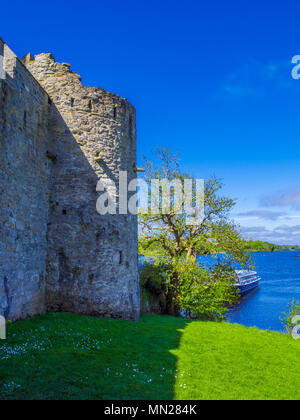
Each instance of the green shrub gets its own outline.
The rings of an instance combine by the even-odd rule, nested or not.
[[[142,290],[146,290],[148,292],[153,295],[158,296],[163,293],[166,293],[168,280],[167,271],[168,273],[169,268],[168,264],[159,260],[155,261],[156,260],[152,260],[144,263],[140,273],[140,283]]]
[[[300,314],[300,305],[298,301],[296,302],[294,298],[293,298],[291,302],[288,305],[288,311],[289,312],[281,314],[283,315],[280,319],[281,322],[285,329],[288,334],[292,334],[293,329],[295,325],[293,321],[294,318]]]
[[[235,286],[234,273],[232,268],[227,263],[217,263],[211,268],[199,266],[197,262],[192,259],[187,260],[184,256],[183,258],[170,260],[163,258],[159,258],[146,262],[141,271],[140,278],[140,282],[142,290],[142,296],[146,295],[148,298],[164,295],[167,307],[167,313],[174,315],[178,315],[183,314],[187,318],[211,320],[220,320],[224,319],[229,307],[238,301],[239,295]]]
[[[172,284],[177,284],[172,294],[177,307],[184,313],[187,318],[211,320],[220,320],[224,319],[229,307],[237,302],[239,298],[238,291],[234,284],[234,273],[231,267],[226,264],[219,263],[210,268],[199,266],[197,261],[182,259],[174,263],[172,277],[177,277],[177,281],[173,281]]]

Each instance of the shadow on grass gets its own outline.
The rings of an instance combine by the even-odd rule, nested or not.
[[[155,399],[166,400],[174,398],[177,357],[171,353],[179,348],[182,331],[190,321],[166,316],[144,315],[139,323],[88,317],[70,314],[48,314],[9,326],[7,342],[0,342],[0,399],[96,399],[151,400]]]

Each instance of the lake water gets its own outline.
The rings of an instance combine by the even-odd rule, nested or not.
[[[299,251],[283,251],[285,252],[265,253],[253,253],[252,255],[256,265],[256,270],[261,278],[260,287],[242,298],[241,303],[230,312],[228,322],[241,324],[246,326],[282,332],[284,330],[279,319],[282,313],[288,311],[288,303],[294,298],[300,302],[300,258],[296,258],[300,253]],[[209,262],[211,257],[199,257],[200,262]]]

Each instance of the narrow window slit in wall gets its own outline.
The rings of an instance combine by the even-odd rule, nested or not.
[[[90,113],[93,109],[93,105],[92,100],[89,100],[88,106]]]
[[[26,127],[27,123],[27,113],[28,112],[24,111],[24,127]]]
[[[75,104],[75,102],[74,98],[71,98],[71,107],[73,108]]]
[[[131,140],[133,140],[134,131],[133,120],[131,114],[129,117],[129,127]]]
[[[114,117],[112,118],[116,119],[117,117],[117,109],[118,108],[114,107]]]

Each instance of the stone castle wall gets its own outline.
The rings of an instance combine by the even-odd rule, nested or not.
[[[51,163],[46,156],[48,140],[48,115],[49,111],[48,96],[5,44],[0,40],[0,53],[4,58],[4,64],[5,80],[0,79],[0,314],[9,319],[16,319],[29,316],[45,310],[45,303],[47,240],[47,225],[49,206],[49,187]]]
[[[12,303],[8,311],[5,302],[0,309],[10,320],[27,316],[45,309],[52,311],[68,311],[87,314],[138,320],[140,307],[137,266],[137,217],[130,215],[99,215],[96,211],[96,202],[99,195],[95,190],[99,179],[111,179],[118,183],[119,171],[128,171],[128,181],[135,177],[136,145],[135,110],[126,100],[100,89],[83,86],[78,75],[70,71],[70,65],[57,63],[50,54],[42,54],[35,57],[27,56],[23,61],[29,72],[15,59],[24,79],[28,78],[35,87],[36,95],[40,94],[41,98],[35,102],[36,109],[29,103],[33,93],[28,95],[28,108],[30,112],[26,113],[27,124],[32,124],[35,118],[35,127],[40,127],[40,132],[32,126],[26,143],[24,127],[16,127],[11,119],[5,124],[14,126],[14,145],[5,132],[3,141],[9,143],[14,155],[4,158],[6,166],[12,160],[22,168],[24,162],[16,154],[15,146],[20,143],[32,152],[34,164],[28,170],[28,185],[35,185],[39,200],[32,194],[29,201],[32,205],[21,212],[24,218],[39,220],[40,226],[33,226],[37,235],[41,233],[35,255],[25,257],[30,269],[35,260],[38,266],[27,282],[31,291],[27,296],[29,311],[16,310]],[[5,301],[5,296],[15,294],[16,308],[20,306],[17,300],[23,285],[22,276],[25,272],[21,266],[19,272],[20,281],[11,289],[12,280],[5,280],[2,289],[0,280],[0,299]],[[16,278],[6,262],[7,251],[0,248],[0,278]],[[18,99],[17,110],[24,106],[24,95],[20,93],[15,71],[12,77],[16,90],[8,95],[13,102]],[[33,239],[24,233],[19,240],[20,245],[26,242],[33,248]],[[9,174],[7,179],[0,184],[5,196],[7,186],[14,178]],[[14,258],[15,266],[19,266],[19,260],[25,256],[22,248]],[[22,173],[16,172],[14,176],[19,180],[20,188],[25,188]],[[8,104],[3,108],[0,102],[1,128],[3,109],[11,115],[11,109]],[[0,242],[1,247],[8,244],[4,235]],[[35,300],[40,303],[40,307],[30,306]],[[12,194],[11,202],[17,207],[17,202]],[[9,222],[9,215],[3,215],[3,221]],[[101,163],[95,160],[99,154],[102,158]],[[1,203],[1,212],[6,203]],[[34,133],[37,143],[32,140]],[[7,77],[2,84],[7,85]],[[36,283],[37,290],[32,286]]]

